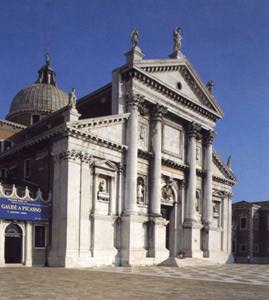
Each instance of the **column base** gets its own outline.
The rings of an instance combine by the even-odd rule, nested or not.
[[[144,261],[146,260],[148,252],[147,233],[148,218],[146,216],[134,215],[125,215],[120,219],[122,220],[121,229],[121,239],[120,256],[121,266],[138,265],[144,265]]]
[[[189,257],[202,258],[203,256],[203,252],[201,249],[201,232],[202,224],[197,222],[194,220],[185,220],[183,226],[183,232],[184,230],[183,237],[183,252],[185,257]]]
[[[169,257],[169,251],[166,247],[166,226],[168,223],[168,221],[160,216],[154,216],[156,217],[151,216],[150,218],[149,229],[149,256],[155,258],[155,260],[161,262],[165,260]]]

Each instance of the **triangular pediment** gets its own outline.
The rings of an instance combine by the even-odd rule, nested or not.
[[[102,169],[106,171],[112,172],[116,172],[117,170],[118,169],[116,164],[108,160],[96,160],[94,163],[94,167],[97,168]]]
[[[226,180],[228,180],[235,183],[237,180],[231,169],[225,164],[215,150],[213,152],[213,176]]]
[[[79,130],[87,133],[91,133],[97,136],[111,141],[120,144],[124,143],[125,131],[125,123],[127,119],[128,121],[129,114],[113,115],[95,118],[86,119],[77,121],[71,125]]]
[[[223,113],[216,100],[213,95],[209,92],[207,88],[198,75],[191,64],[185,59],[180,60],[170,59],[165,60],[151,60],[136,64],[136,68],[137,67],[150,77],[160,82],[160,84],[165,85],[175,91],[180,95],[189,100],[201,106],[202,106],[215,113],[220,117],[222,117]]]

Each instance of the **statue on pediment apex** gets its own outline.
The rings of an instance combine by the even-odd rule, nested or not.
[[[182,31],[180,27],[175,27],[173,34],[174,48],[174,52],[178,52],[180,49],[182,44],[181,40],[182,42]]]
[[[132,48],[138,47],[139,33],[137,29],[133,29],[131,35]]]

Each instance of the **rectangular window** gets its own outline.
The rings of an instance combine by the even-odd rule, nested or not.
[[[24,162],[24,178],[29,178],[31,175],[31,160],[29,159],[25,159]]]
[[[35,248],[45,248],[45,239],[46,241],[45,235],[46,233],[45,226],[36,225],[34,228],[34,232],[35,236],[34,243]]]
[[[34,115],[32,115],[32,125],[36,123],[40,120],[40,115],[36,114]]]
[[[247,245],[245,244],[240,244],[239,249],[241,253],[245,253],[247,250]]]
[[[243,230],[247,228],[247,218],[245,217],[241,217],[240,220],[240,229]]]

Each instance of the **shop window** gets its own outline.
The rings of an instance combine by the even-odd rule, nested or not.
[[[39,114],[36,114],[32,115],[32,119],[31,122],[32,120],[32,125],[36,123],[40,120],[40,115]]]
[[[29,178],[31,175],[31,160],[29,159],[25,159],[24,162],[24,178]]]
[[[247,218],[245,217],[241,217],[240,220],[240,229],[243,230],[247,229]]]
[[[34,247],[37,248],[45,248],[45,232],[46,234],[45,226],[35,225],[34,230]]]

